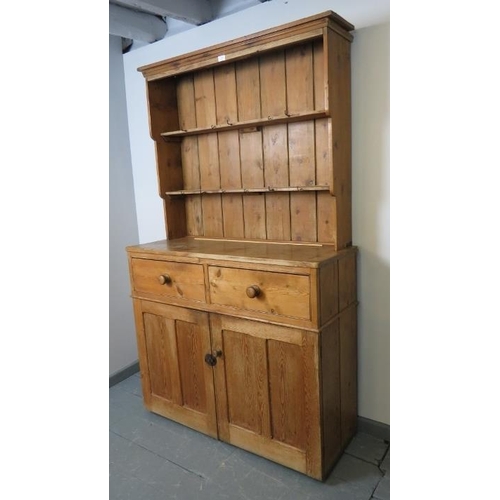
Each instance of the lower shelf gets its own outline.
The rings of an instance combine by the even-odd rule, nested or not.
[[[164,194],[171,196],[199,195],[202,194],[237,194],[254,193],[287,192],[299,192],[330,191],[330,187],[326,185],[320,186],[307,186],[285,187],[275,187],[251,188],[214,189],[213,190],[199,189],[187,190],[169,191]]]

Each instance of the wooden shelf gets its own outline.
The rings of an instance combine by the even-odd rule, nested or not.
[[[274,187],[252,188],[219,189],[209,190],[200,189],[172,191],[166,192],[166,195],[171,196],[197,195],[204,194],[234,194],[257,193],[286,192],[303,192],[326,191],[330,191],[330,187],[326,185],[320,186],[308,186],[286,187]]]
[[[255,129],[261,126],[273,125],[328,117],[330,113],[326,110],[321,110],[317,111],[313,111],[290,114],[286,114],[275,116],[231,123],[222,124],[185,130],[180,130],[160,133],[163,138],[176,137],[181,137],[209,133],[219,132],[240,129]]]

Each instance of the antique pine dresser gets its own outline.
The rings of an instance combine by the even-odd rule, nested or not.
[[[148,410],[323,481],[356,431],[357,408],[356,248],[351,243],[351,148],[350,51],[352,25],[331,11],[215,46],[139,68],[146,80],[150,131],[156,150],[158,189],[163,202],[167,239],[127,248],[129,261],[144,403]]]

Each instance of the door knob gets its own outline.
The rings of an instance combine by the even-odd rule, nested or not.
[[[223,356],[222,355],[222,351],[218,350],[211,353],[207,353],[204,358],[206,363],[210,366],[215,366],[217,363],[217,357]]]

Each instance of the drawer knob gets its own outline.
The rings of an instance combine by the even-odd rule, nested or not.
[[[261,293],[260,287],[256,285],[251,285],[246,289],[246,293],[249,298],[254,298],[258,297]]]
[[[160,275],[158,278],[160,284],[163,285],[170,284],[172,280],[171,281],[171,277],[167,274],[163,274],[165,275]]]

